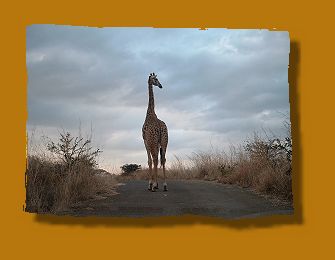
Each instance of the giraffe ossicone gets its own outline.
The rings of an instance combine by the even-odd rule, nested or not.
[[[163,88],[157,77],[156,73],[150,73],[148,80],[148,86],[149,98],[147,112],[145,120],[142,129],[142,135],[147,153],[148,158],[149,174],[149,184],[148,189],[155,192],[158,188],[158,175],[157,171],[158,163],[158,157],[160,152],[160,162],[163,169],[164,182],[163,185],[164,191],[167,191],[166,174],[165,169],[166,157],[166,152],[168,141],[168,130],[166,124],[161,120],[157,116],[155,112],[154,101],[153,86],[158,86],[156,87]]]

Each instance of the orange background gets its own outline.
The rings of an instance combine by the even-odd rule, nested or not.
[[[332,22],[334,8],[326,2],[299,1],[231,1],[226,3],[210,1],[187,3],[180,1],[140,1],[132,3],[128,1],[113,2],[63,1],[44,1],[1,3],[1,103],[2,125],[1,129],[2,145],[0,150],[2,163],[1,174],[1,255],[5,254],[12,259],[21,258],[47,259],[124,258],[144,258],[173,259],[177,257],[206,259],[212,257],[258,259],[278,259],[310,257],[327,258],[332,254],[334,223],[334,188],[335,172],[332,168],[334,149],[334,132],[332,109],[334,105],[334,83],[329,77],[334,74],[334,46]],[[273,28],[290,32],[291,50],[289,78],[294,151],[294,200],[296,211],[294,216],[266,217],[257,219],[228,221],[204,217],[179,217],[151,219],[79,218],[47,216],[38,216],[22,212],[25,196],[24,182],[25,160],[25,126],[27,118],[27,75],[25,61],[25,26],[37,23],[98,26],[204,27],[247,28]]]

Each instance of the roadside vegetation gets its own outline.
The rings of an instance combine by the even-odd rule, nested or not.
[[[127,176],[134,173],[135,172],[141,169],[141,165],[135,164],[124,164],[124,165],[120,167],[122,171],[121,174],[123,176]]]
[[[261,134],[257,133],[247,140],[240,146],[231,146],[229,151],[221,150],[212,148],[211,151],[203,152],[196,152],[190,155],[184,160],[177,156],[167,169],[166,173],[168,179],[194,179],[214,181],[227,184],[232,184],[251,189],[255,191],[283,201],[292,202],[293,198],[292,191],[292,169],[291,165],[292,159],[292,141],[290,131],[290,125],[286,123],[287,135],[285,138],[279,138],[272,135],[271,137],[266,133]],[[148,168],[134,172],[130,177],[137,179],[148,179]],[[162,177],[162,171],[159,169],[159,176]]]
[[[108,173],[98,168],[97,159],[101,151],[92,147],[90,138],[86,139],[72,136],[69,132],[60,133],[60,138],[56,143],[48,138],[43,139],[46,140],[42,146],[30,148],[34,145],[34,139],[32,135],[28,140],[26,178],[26,211],[31,212],[44,213],[48,212],[55,213],[67,210],[77,203],[86,200],[94,199],[98,196],[107,196],[113,194],[116,183],[116,180]]]
[[[148,169],[136,164],[126,164],[120,167],[122,172],[117,177],[103,170],[98,168],[98,157],[101,151],[92,147],[91,137],[85,139],[80,136],[74,136],[67,132],[59,134],[59,140],[55,142],[47,137],[40,146],[35,146],[33,134],[28,140],[26,176],[26,211],[41,213],[58,213],[67,211],[84,201],[97,199],[115,194],[117,183],[129,179],[148,179],[149,175]],[[168,179],[193,179],[204,180],[236,185],[253,190],[261,194],[267,195],[272,198],[291,203],[293,199],[292,190],[292,141],[290,131],[290,125],[286,123],[287,135],[283,138],[279,138],[273,135],[268,135],[265,131],[261,134],[257,133],[238,146],[230,146],[229,151],[212,147],[211,151],[203,151],[195,152],[183,158],[178,156],[168,165],[166,173]],[[160,168],[158,173],[161,179],[163,174]]]

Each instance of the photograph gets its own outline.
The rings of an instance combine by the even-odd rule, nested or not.
[[[106,217],[151,217],[193,215],[232,219],[252,218],[275,215],[293,215],[292,168],[292,142],[288,75],[290,48],[290,36],[288,31],[261,29],[116,27],[96,27],[44,24],[34,24],[26,27],[27,117],[26,128],[25,212],[31,213],[81,217],[97,216]]]

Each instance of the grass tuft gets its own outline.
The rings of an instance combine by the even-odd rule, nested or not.
[[[117,183],[115,179],[109,174],[98,169],[96,162],[93,157],[88,157],[89,153],[83,153],[84,149],[80,150],[80,146],[86,148],[87,142],[84,147],[77,144],[74,148],[81,152],[80,156],[70,158],[66,153],[66,160],[60,156],[56,155],[49,150],[49,155],[46,150],[32,153],[28,151],[26,172],[26,211],[39,213],[48,212],[55,213],[67,210],[73,205],[78,202],[93,199],[97,196],[106,196],[114,194],[114,189]],[[65,147],[71,147],[69,141]]]

